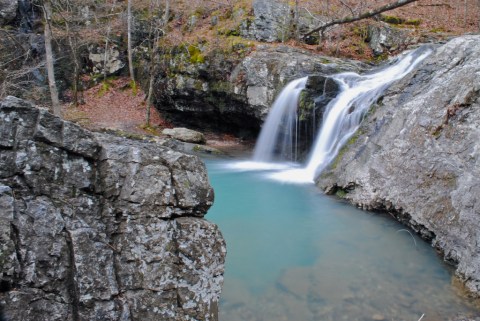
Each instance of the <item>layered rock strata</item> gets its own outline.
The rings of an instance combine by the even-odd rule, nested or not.
[[[61,321],[96,320],[217,320],[217,305],[223,280],[225,245],[222,235],[216,226],[202,218],[213,202],[213,195],[203,163],[196,156],[189,156],[155,144],[92,133],[36,108],[28,102],[7,96],[0,105],[0,302],[9,320]]]

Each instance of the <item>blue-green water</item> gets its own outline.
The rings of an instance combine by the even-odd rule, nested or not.
[[[441,259],[430,246],[389,217],[362,211],[336,199],[324,195],[312,185],[289,185],[273,181],[265,177],[266,171],[239,171],[230,168],[231,162],[222,160],[206,160],[210,178],[215,191],[215,203],[207,215],[208,219],[218,224],[227,242],[227,256],[224,286],[220,308],[220,321],[257,321],[380,320],[397,321],[406,320],[417,321],[423,316],[422,321],[448,320],[459,313],[470,316],[479,314],[466,301],[455,294],[451,283],[452,271]]]

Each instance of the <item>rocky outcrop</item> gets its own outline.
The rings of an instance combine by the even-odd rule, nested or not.
[[[204,165],[196,156],[189,156],[155,144],[115,137],[104,134],[94,134],[36,108],[28,102],[7,96],[0,104],[0,230],[0,303],[10,320],[60,321],[77,320],[217,320],[217,305],[222,284],[225,253],[225,243],[217,227],[202,218],[213,200],[213,191],[209,184]]]
[[[378,24],[373,24],[368,26],[368,34],[367,41],[375,56],[379,56],[383,54],[394,53],[407,47],[407,46],[418,42],[418,38],[415,37],[413,30],[407,29],[402,29],[393,27],[386,23],[380,23]]]
[[[288,40],[290,36],[291,15],[289,4],[278,0],[255,0],[252,5],[253,7],[254,17],[250,20],[245,20],[242,24],[240,30],[241,35],[246,38],[267,42],[282,42]]]
[[[105,52],[105,48],[95,45],[89,47],[88,59],[88,63],[89,67],[94,74],[101,74],[112,75],[117,73],[121,71],[126,65],[125,60],[122,56],[118,48],[114,47],[110,47]]]
[[[417,70],[389,89],[381,102],[374,106],[356,136],[352,138],[328,171],[324,172],[318,183],[321,188],[332,193],[341,190],[345,198],[365,209],[388,211],[420,233],[444,253],[445,259],[457,266],[457,275],[463,280],[470,291],[478,295],[480,291],[480,254],[478,247],[480,227],[480,128],[480,36],[464,36],[451,41],[436,50]]]
[[[285,84],[294,79],[308,75],[317,74],[326,75],[348,70],[353,71],[358,71],[365,67],[362,63],[316,55],[306,51],[294,49],[287,47],[273,47],[266,45],[257,47],[255,51],[243,59],[234,62],[227,56],[218,53],[212,56],[205,57],[205,61],[201,63],[192,62],[186,51],[182,50],[168,62],[168,75],[158,78],[155,87],[155,105],[170,121],[194,128],[210,129],[232,133],[242,136],[250,136],[255,137],[262,123],[266,117],[274,99]]]
[[[15,19],[17,13],[18,5],[18,0],[0,0],[0,26],[2,26],[10,22]]]

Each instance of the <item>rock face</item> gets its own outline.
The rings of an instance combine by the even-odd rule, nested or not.
[[[17,12],[18,4],[18,0],[0,0],[0,26],[2,26],[8,23],[14,19],[15,19]]]
[[[213,191],[209,184],[204,165],[196,156],[189,156],[155,144],[129,140],[101,134],[94,134],[34,107],[30,103],[8,96],[0,104],[0,302],[9,320],[43,320],[47,321],[90,320],[217,320],[217,304],[222,285],[225,254],[225,243],[217,227],[202,218],[213,201]]]
[[[218,55],[206,58],[205,62],[195,64],[188,61],[188,57],[174,57],[168,64],[171,68],[169,76],[159,78],[155,87],[156,107],[170,120],[175,123],[182,123],[193,128],[211,129],[229,132],[242,136],[256,136],[261,124],[265,119],[275,97],[289,81],[308,75],[317,74],[327,75],[346,70],[358,71],[365,67],[361,63],[333,58],[324,57],[307,52],[286,47],[271,47],[266,45],[257,47],[256,51],[238,62],[231,62],[228,57]],[[185,55],[185,49],[178,54]],[[187,62],[182,65],[179,61]]]
[[[444,253],[445,259],[457,265],[457,275],[463,280],[470,291],[478,295],[480,291],[480,253],[478,247],[480,235],[480,122],[480,36],[465,36],[453,40],[438,49],[414,72],[388,90],[381,103],[374,107],[359,131],[333,163],[332,168],[324,173],[317,183],[320,187],[332,193],[340,189],[346,192],[345,198],[365,209],[389,211],[420,233]]]
[[[255,0],[253,2],[254,20],[243,21],[240,32],[243,37],[265,42],[286,41],[290,35],[290,23],[291,17],[289,5],[282,1],[276,0]]]
[[[93,45],[89,49],[88,58],[90,67],[94,73],[100,74],[105,72],[108,76],[117,73],[125,67],[125,63],[118,48],[112,47],[108,48],[107,52],[105,54],[105,48]]]
[[[369,45],[375,55],[378,56],[388,52],[392,53],[406,47],[407,45],[412,44],[419,41],[414,36],[414,31],[407,29],[401,29],[393,27],[386,23],[382,23],[377,25],[369,25],[368,30],[368,36],[367,40],[369,43]]]

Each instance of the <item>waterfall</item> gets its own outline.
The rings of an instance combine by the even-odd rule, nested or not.
[[[286,182],[299,183],[313,182],[316,177],[328,166],[338,153],[341,148],[357,130],[366,112],[375,103],[386,88],[409,73],[424,59],[433,51],[424,46],[399,58],[388,66],[374,72],[364,75],[349,72],[331,76],[340,86],[340,93],[327,105],[320,129],[306,164],[303,168],[286,170],[270,173],[269,177]],[[260,136],[270,135],[263,132],[272,128],[266,126]]]
[[[342,147],[355,133],[368,110],[391,84],[407,75],[433,51],[425,46],[398,57],[385,67],[376,70],[364,75],[360,75],[352,72],[342,73],[329,77],[339,84],[340,90],[336,97],[329,102],[325,108],[322,121],[307,162],[301,167],[297,164],[292,165],[291,161],[296,161],[297,152],[298,118],[297,111],[300,94],[305,87],[308,77],[300,78],[289,83],[282,91],[275,101],[263,127],[255,148],[252,161],[238,162],[229,167],[239,170],[256,170],[269,171],[266,175],[271,178],[284,182],[297,183],[313,183],[315,179],[331,162],[335,158]]]
[[[277,146],[279,145],[280,153],[283,159],[296,161],[297,155],[297,148],[295,140],[297,136],[298,126],[297,107],[301,91],[304,89],[308,77],[304,77],[290,82],[281,92],[274,102],[265,122],[260,135],[257,141],[253,156],[253,161],[258,162],[272,162],[274,158]]]

